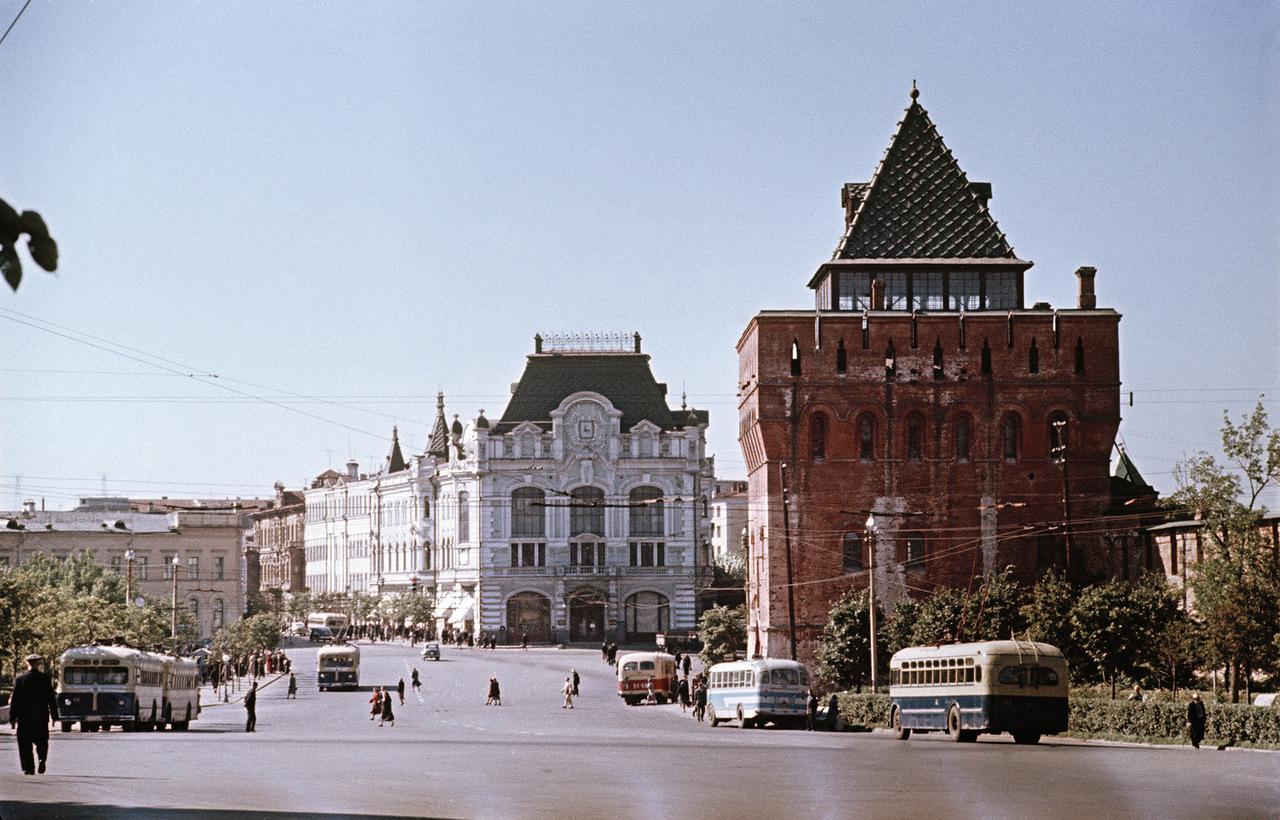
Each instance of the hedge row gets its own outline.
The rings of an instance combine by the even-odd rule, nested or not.
[[[1175,703],[1154,701],[1136,703],[1120,700],[1072,697],[1070,704],[1069,734],[1082,736],[1115,735],[1143,738],[1164,738],[1174,743],[1186,740],[1186,702]],[[1205,743],[1211,745],[1246,743],[1280,746],[1280,708],[1211,703],[1207,703],[1208,718]],[[845,692],[838,694],[841,716],[847,724],[867,727],[887,727],[889,716],[889,699],[887,695]]]

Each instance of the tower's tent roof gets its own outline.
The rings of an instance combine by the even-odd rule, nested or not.
[[[444,459],[448,459],[448,441],[449,433],[444,413],[444,402],[443,393],[438,393],[438,410],[426,453]]]
[[[695,418],[697,411],[672,411],[665,402],[666,386],[656,382],[650,369],[648,355],[627,353],[587,354],[553,353],[529,355],[525,370],[501,419],[494,427],[494,433],[505,433],[522,422],[532,422],[548,430],[551,426],[551,412],[559,407],[565,398],[578,392],[589,391],[604,395],[621,413],[621,431],[626,432],[641,420],[648,420],[664,430],[680,429]]]
[[[990,184],[970,182],[945,144],[924,108],[919,104],[913,88],[912,101],[871,182],[846,184],[843,193],[847,217],[847,230],[833,259],[1017,259],[987,208]]]

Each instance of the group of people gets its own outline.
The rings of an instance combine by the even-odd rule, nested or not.
[[[393,708],[391,691],[387,687],[377,686],[369,702],[372,706],[370,720],[378,719],[379,728],[389,722],[393,728],[395,719]],[[401,678],[398,686],[401,706],[403,704],[403,696],[404,682]]]
[[[210,656],[208,661],[200,660],[200,674],[202,683],[207,683],[215,687],[232,678],[252,677],[257,678],[272,674],[291,672],[291,661],[281,650],[266,650],[219,661]]]

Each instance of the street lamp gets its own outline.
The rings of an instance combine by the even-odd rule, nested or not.
[[[125,550],[124,556],[126,564],[126,606],[132,605],[132,575],[133,565],[136,555],[132,548]]]
[[[878,679],[877,674],[877,632],[875,582],[875,542],[878,529],[874,511],[868,515],[865,526],[869,537],[869,610],[871,683],[873,695],[877,690]]]

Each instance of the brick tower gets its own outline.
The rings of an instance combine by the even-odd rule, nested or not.
[[[1118,312],[1096,308],[1093,268],[1078,269],[1079,301],[1074,309],[1024,308],[1024,274],[1033,263],[1018,258],[988,210],[991,185],[967,180],[913,91],[911,103],[870,182],[845,184],[842,194],[847,226],[834,255],[809,280],[817,298],[814,310],[764,311],[753,317],[738,343],[740,441],[749,474],[749,651],[811,660],[832,603],[848,589],[866,587],[874,572],[876,597],[887,610],[904,597],[925,595],[940,585],[966,589],[1010,565],[1017,580],[1030,583],[1053,566],[1080,577],[1107,572],[1100,521],[1111,503],[1110,455],[1119,423]]]

